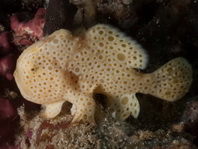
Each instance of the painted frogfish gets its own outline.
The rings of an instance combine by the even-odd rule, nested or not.
[[[101,93],[107,97],[107,105],[117,119],[124,120],[131,115],[137,119],[140,110],[140,106],[135,93],[149,94],[168,101],[174,101],[184,96],[189,90],[192,80],[192,69],[189,63],[183,57],[176,58],[168,62],[154,72],[145,74],[141,73],[138,69],[144,69],[147,65],[148,57],[144,49],[138,43],[115,28],[110,25],[99,24],[92,27],[83,34],[76,36],[69,31],[64,29],[59,30],[28,47],[20,56],[17,61],[17,65],[14,74],[15,79],[22,95],[25,99],[43,106],[42,115],[46,118],[55,118],[61,111],[63,103],[67,101],[72,104],[71,113],[74,117],[72,122],[86,122],[90,123],[95,121],[95,113],[96,103],[93,97],[94,94]]]

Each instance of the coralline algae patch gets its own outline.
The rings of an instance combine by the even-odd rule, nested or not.
[[[39,40],[43,37],[43,29],[45,22],[45,10],[44,8],[40,8],[36,13],[33,19],[32,19],[27,22],[21,22],[20,23],[18,14],[12,14],[11,18],[10,19],[10,26],[11,28],[14,32],[14,37],[13,42],[14,44],[19,46],[24,45],[28,46]]]
[[[177,58],[170,61],[159,69],[152,73],[147,74],[143,74],[133,69],[144,69],[147,65],[147,55],[144,49],[133,40],[111,26],[99,24],[89,29],[84,35],[74,36],[70,31],[62,29],[55,32],[49,36],[27,48],[21,55],[17,61],[17,66],[14,74],[16,82],[24,98],[35,103],[42,104],[45,108],[43,114],[46,118],[52,118],[56,116],[60,113],[63,103],[67,101],[73,104],[71,112],[74,117],[73,122],[94,122],[95,104],[93,97],[94,93],[100,93],[106,95],[107,99],[107,105],[115,115],[116,119],[124,120],[131,115],[136,118],[140,110],[139,103],[135,94],[140,93],[150,94],[169,101],[174,101],[182,97],[187,93],[192,81],[192,68],[184,58]]]

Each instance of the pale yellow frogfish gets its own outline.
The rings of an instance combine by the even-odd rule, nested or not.
[[[104,94],[107,98],[107,106],[116,118],[123,121],[131,115],[137,119],[140,110],[140,106],[135,93],[149,94],[168,101],[174,101],[184,96],[189,90],[192,80],[192,69],[189,63],[183,57],[176,58],[168,62],[160,68],[152,73],[143,74],[137,69],[144,69],[147,65],[148,57],[144,49],[138,43],[115,28],[108,25],[99,24],[90,28],[82,35],[74,36],[70,31],[63,29],[59,30],[37,42],[25,49],[18,59],[16,68],[14,75],[17,85],[23,97],[29,101],[43,105],[42,115],[46,118],[54,118],[60,113],[64,102],[70,102],[73,106],[71,109],[71,113],[74,117],[72,122],[86,122],[90,123],[95,121],[95,116],[96,103],[93,97],[94,94],[99,93]]]

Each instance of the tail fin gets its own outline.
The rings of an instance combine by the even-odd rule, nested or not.
[[[189,63],[183,58],[179,57],[180,58],[176,58],[168,62],[160,68],[154,72],[150,74],[148,74],[149,77],[152,80],[147,93],[155,96],[168,101],[174,101],[183,97],[188,91],[191,85],[192,81],[192,69]],[[145,78],[149,78],[148,77],[145,76]]]

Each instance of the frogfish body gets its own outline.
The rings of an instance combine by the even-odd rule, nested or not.
[[[23,97],[30,101],[44,106],[43,115],[47,118],[54,118],[60,113],[63,104],[66,100],[74,105],[71,110],[74,117],[72,122],[94,122],[95,108],[96,104],[93,98],[93,94],[97,93],[101,93],[107,96],[107,105],[115,114],[117,119],[124,120],[131,115],[136,118],[139,114],[140,108],[136,93],[150,94],[165,100],[174,101],[184,96],[188,91],[192,81],[192,69],[188,62],[183,57],[176,58],[168,62],[153,73],[145,74],[136,71],[136,69],[144,69],[147,65],[148,58],[144,49],[133,40],[122,33],[118,30],[108,25],[99,24],[91,28],[83,35],[77,36],[73,36],[71,32],[67,30],[61,29],[48,36],[27,48],[20,56],[17,61],[17,65],[14,74],[15,79],[18,86]]]

